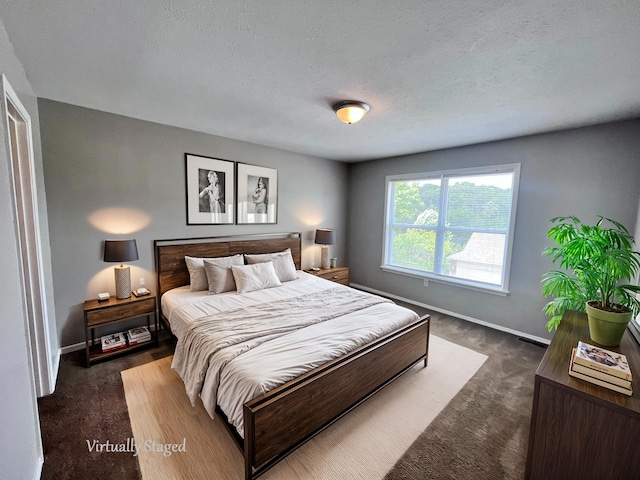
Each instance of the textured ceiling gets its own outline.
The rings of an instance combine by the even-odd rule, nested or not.
[[[45,98],[330,159],[356,161],[418,152],[616,120],[640,117],[640,2],[604,0],[489,0],[443,1],[407,0],[289,1],[100,0],[1,1],[0,17],[37,96]],[[347,126],[336,119],[330,105],[345,98],[369,102],[372,111],[358,124]]]

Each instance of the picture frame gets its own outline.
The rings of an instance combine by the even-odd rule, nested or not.
[[[235,162],[221,159],[201,156],[185,153],[186,183],[187,225],[211,225],[234,224],[235,212]]]
[[[278,197],[277,170],[273,168],[237,163],[237,224],[277,224]]]

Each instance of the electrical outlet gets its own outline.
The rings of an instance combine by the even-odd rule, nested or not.
[[[424,282],[423,283],[425,287],[428,287],[429,283],[428,279],[424,279]]]
[[[145,283],[145,279],[144,277],[140,277],[139,285],[140,287],[144,287],[146,285]]]

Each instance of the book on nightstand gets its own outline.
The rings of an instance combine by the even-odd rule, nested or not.
[[[101,342],[102,352],[107,352],[115,350],[126,347],[126,342],[123,332],[106,335],[101,337]]]
[[[145,326],[134,328],[127,331],[127,336],[129,345],[135,345],[140,343],[147,342],[151,340],[151,335],[149,329]]]
[[[569,375],[600,386],[630,396],[632,395],[632,389],[631,380],[626,380],[616,376],[607,374],[595,369],[591,369],[575,362],[578,357],[578,351],[575,347],[572,352],[572,356],[569,369]]]

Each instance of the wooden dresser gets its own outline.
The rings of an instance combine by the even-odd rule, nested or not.
[[[586,314],[567,311],[536,372],[528,454],[525,478],[550,480],[557,479],[603,480],[640,478],[640,352],[638,344],[627,330],[620,346],[606,348],[626,355],[634,378],[632,387],[634,392],[632,397],[569,376],[568,372],[572,349],[580,340],[590,344]]]

